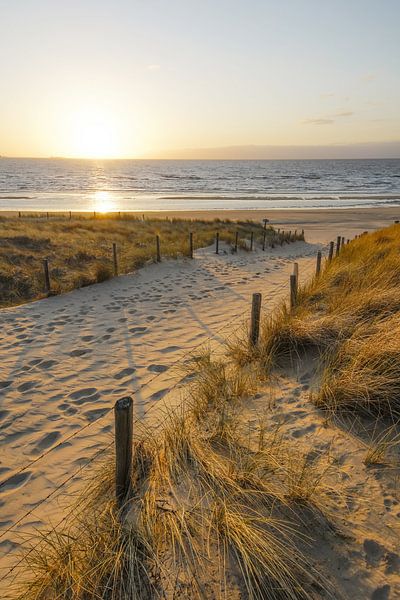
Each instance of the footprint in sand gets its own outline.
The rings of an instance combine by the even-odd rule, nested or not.
[[[54,445],[61,435],[59,431],[54,431],[44,435],[35,445],[31,453],[34,455],[40,453]]]
[[[39,382],[34,380],[30,380],[18,386],[17,389],[18,391],[23,392],[30,390],[37,386],[39,383]]]
[[[165,365],[159,364],[153,364],[148,367],[147,370],[151,372],[160,373],[167,371],[169,367]]]
[[[86,419],[91,422],[96,420],[98,419],[108,412],[109,408],[98,408],[90,410],[84,412],[83,414]]]
[[[165,396],[170,390],[170,388],[164,388],[152,394],[149,398],[150,401],[155,401],[159,400]]]
[[[79,357],[91,352],[93,350],[87,349],[77,349],[72,351],[68,354],[72,357]]]
[[[168,346],[160,350],[160,353],[164,354],[169,353],[175,352],[181,350],[181,348],[177,346]]]
[[[13,382],[11,381],[0,381],[0,389],[4,389],[10,386]]]
[[[4,409],[0,409],[0,421],[1,421],[8,416],[8,415],[10,411]]]
[[[24,486],[32,475],[32,471],[26,471],[23,473],[17,474],[5,480],[0,487],[0,495],[6,494],[14,491]]]
[[[71,407],[70,405],[66,403],[61,403],[63,404],[58,405],[58,409],[65,413],[66,415],[71,416],[77,413],[77,409],[75,407]]]
[[[144,333],[148,328],[146,327],[131,327],[130,329],[129,327],[129,332],[132,333],[139,335]]]
[[[86,388],[79,390],[70,394],[69,397],[73,400],[75,404],[80,405],[86,402],[90,402],[99,399],[100,396],[96,388]]]
[[[43,369],[48,369],[52,367],[57,364],[58,364],[56,360],[49,360],[45,361],[40,364],[40,368]]]
[[[133,374],[135,371],[135,369],[133,368],[126,368],[124,369],[115,375],[114,374],[114,378],[118,380],[123,379],[123,378]]]

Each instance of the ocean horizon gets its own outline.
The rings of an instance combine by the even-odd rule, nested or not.
[[[334,159],[262,160],[122,159],[6,158],[0,158],[0,210],[90,211],[95,210],[103,212],[123,211],[279,209],[346,208],[400,204],[400,159]]]

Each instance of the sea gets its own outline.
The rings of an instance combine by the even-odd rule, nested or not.
[[[0,210],[51,211],[116,211],[244,209],[343,208],[370,206],[394,206],[400,204],[400,159],[320,160],[94,160],[54,158],[42,159],[0,158]]]

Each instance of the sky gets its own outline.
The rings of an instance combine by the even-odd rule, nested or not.
[[[400,0],[389,0],[145,0],[0,0],[0,155],[123,158],[258,158],[328,156],[400,156]]]

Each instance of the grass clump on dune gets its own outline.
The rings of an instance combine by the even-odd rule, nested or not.
[[[61,598],[119,600],[153,598],[218,598],[285,599],[316,598],[321,590],[319,578],[307,556],[306,546],[310,541],[305,524],[306,518],[317,523],[326,504],[333,496],[320,473],[275,431],[266,432],[261,423],[252,427],[242,418],[243,398],[255,392],[255,381],[250,372],[226,367],[204,355],[197,363],[196,375],[188,390],[183,407],[165,416],[156,433],[144,429],[134,444],[133,497],[125,506],[126,519],[121,523],[114,501],[112,457],[102,467],[62,530],[45,535],[38,550],[26,557],[31,579],[15,596],[21,600],[53,600]]]
[[[332,409],[361,410],[376,415],[387,415],[395,420],[400,418],[400,227],[395,225],[384,230],[362,236],[343,247],[339,256],[326,263],[321,275],[299,290],[298,304],[292,312],[284,305],[265,322],[259,354],[266,365],[270,366],[296,356],[306,351],[318,351],[321,355],[320,365],[324,368],[321,385],[315,400],[319,406]]]

